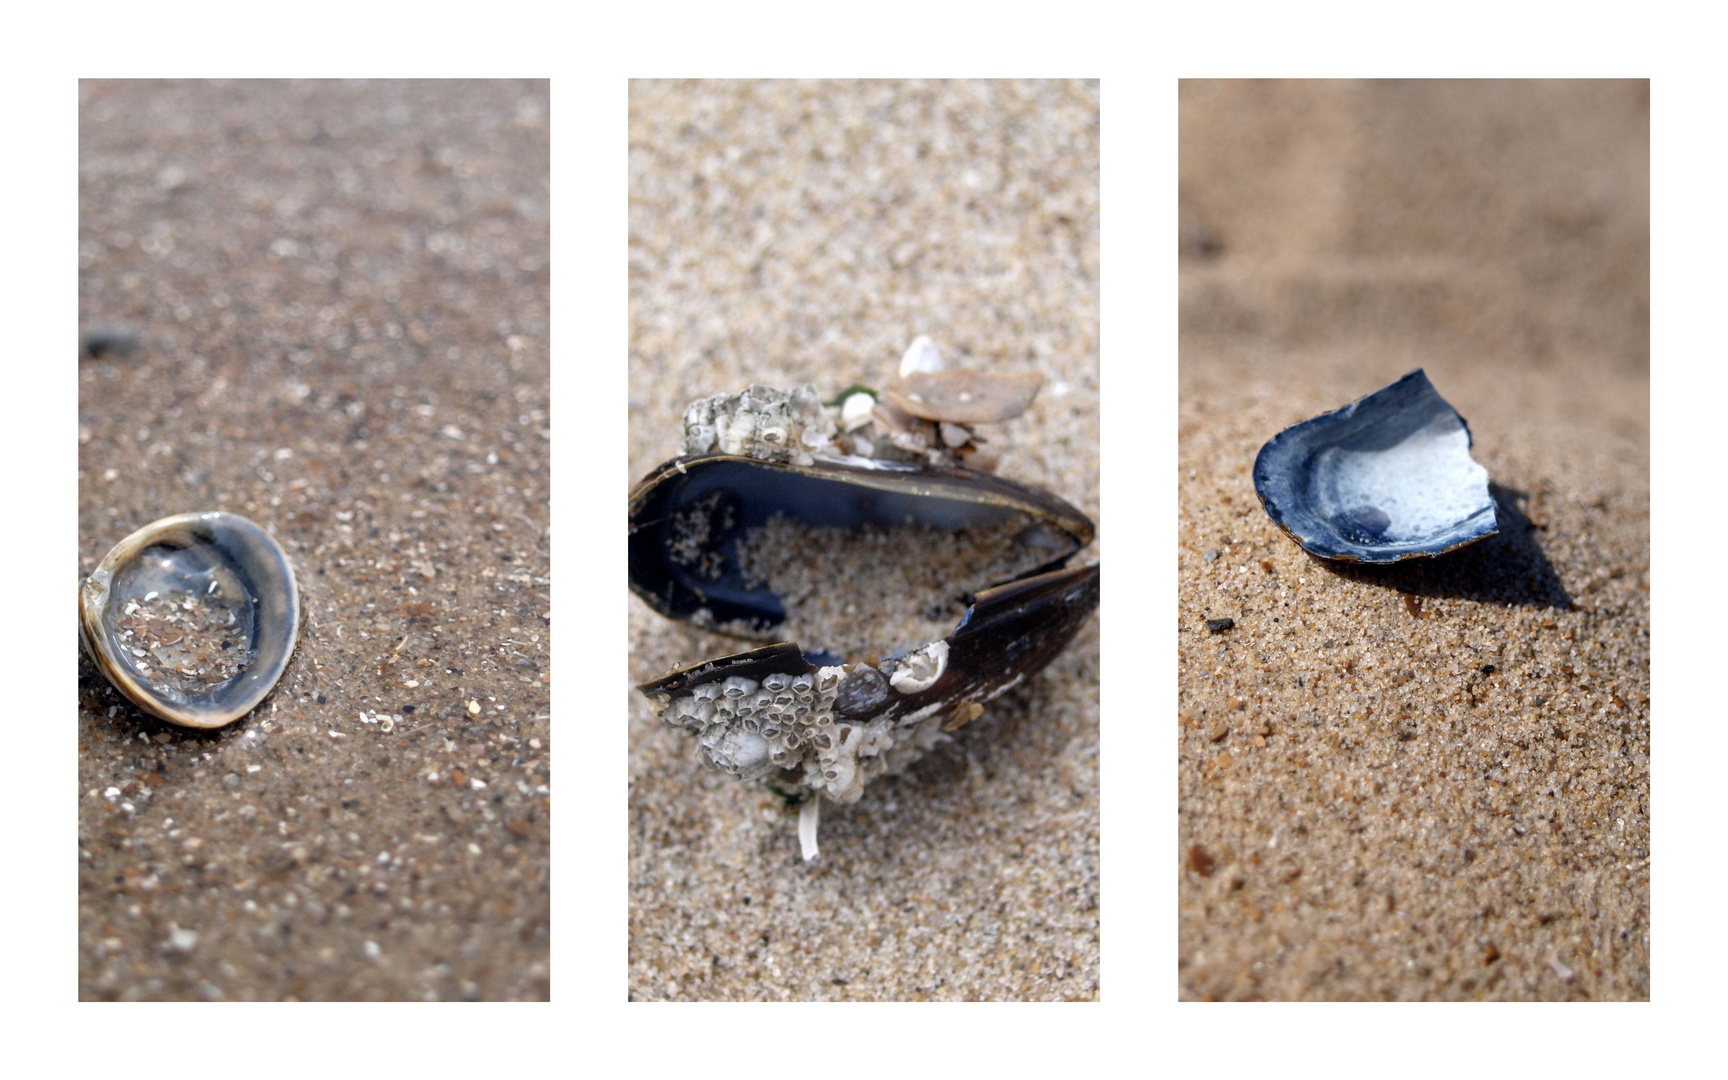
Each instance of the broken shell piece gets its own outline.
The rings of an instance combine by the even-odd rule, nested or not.
[[[894,689],[907,694],[919,692],[927,689],[936,682],[945,671],[949,649],[946,641],[938,641],[929,644],[903,658],[895,669],[889,681]]]
[[[944,444],[952,449],[960,447],[973,440],[971,431],[960,425],[944,421],[939,424],[940,435]]]
[[[1471,438],[1466,422],[1436,391],[1421,368],[1345,407],[1291,426],[1270,439],[1258,453],[1253,474],[1256,492],[1269,517],[1304,549],[1321,558],[1366,563],[1386,563],[1447,553],[1497,533],[1497,519],[1486,470],[1470,457]]]
[[[944,362],[939,350],[928,336],[919,335],[913,341],[902,358],[899,373],[902,379],[914,372],[936,373],[944,370]]]
[[[119,542],[79,589],[80,638],[86,652],[108,680],[138,707],[168,722],[196,728],[219,728],[247,714],[263,700],[283,673],[297,641],[301,607],[293,569],[280,545],[258,525],[230,513],[211,512],[178,515],[153,522]]]
[[[904,376],[899,386],[883,390],[883,395],[908,413],[927,420],[967,424],[1005,421],[1021,414],[1030,406],[1042,385],[1043,375],[1037,372],[997,373],[962,369],[935,373],[913,372]]]

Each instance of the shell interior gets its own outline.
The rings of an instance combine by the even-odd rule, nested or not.
[[[301,606],[292,568],[278,543],[256,524],[232,514],[213,512],[168,517],[138,530],[115,547],[80,588],[80,635],[86,650],[112,684],[143,710],[174,723],[197,728],[218,728],[248,713],[267,695],[285,668],[297,640]]]
[[[1437,392],[1420,368],[1394,383],[1339,409],[1297,424],[1276,435],[1261,448],[1254,466],[1255,489],[1269,517],[1307,550],[1321,558],[1385,564],[1415,557],[1440,555],[1497,533],[1497,519],[1485,469],[1470,457],[1471,437],[1466,422]]]
[[[722,455],[705,455],[669,461],[641,484],[631,499],[629,557],[631,588],[664,615],[755,641],[770,639],[788,618],[788,603],[813,604],[826,583],[800,589],[795,597],[782,596],[753,571],[753,544],[779,521],[790,520],[805,528],[843,533],[911,526],[947,533],[996,531],[1003,549],[977,572],[985,576],[964,590],[974,594],[998,582],[1033,575],[1061,565],[1092,537],[1092,524],[1072,507],[1053,496],[998,477],[961,470],[875,464],[867,467],[819,460],[811,467]],[[824,563],[838,563],[839,557],[816,546],[810,579],[824,583]],[[837,643],[805,641],[804,645],[846,653]],[[883,647],[916,644],[905,641],[872,642]],[[942,625],[951,627],[963,604]],[[887,552],[916,559],[919,553]]]

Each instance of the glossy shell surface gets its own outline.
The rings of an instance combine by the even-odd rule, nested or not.
[[[781,597],[744,577],[734,553],[739,536],[779,513],[816,527],[887,526],[908,521],[950,529],[1023,517],[1028,523],[1028,541],[1048,551],[1035,571],[1057,568],[1093,538],[1094,526],[1080,511],[1052,494],[996,476],[967,470],[856,459],[858,465],[820,459],[807,466],[719,453],[681,457],[663,464],[639,484],[629,503],[629,583],[632,590],[661,614],[746,638],[767,638],[787,615]],[[692,508],[707,507],[697,528],[690,525]]]
[[[80,637],[86,651],[107,679],[138,707],[164,720],[192,728],[219,728],[247,714],[263,700],[283,673],[297,641],[301,610],[294,570],[279,544],[264,530],[246,518],[219,512],[181,514],[156,521],[120,541],[79,589]]]
[[[1307,551],[1326,559],[1365,563],[1386,563],[1444,554],[1497,533],[1496,507],[1489,492],[1487,471],[1470,457],[1472,441],[1466,422],[1438,393],[1420,368],[1399,380],[1344,407],[1291,426],[1273,437],[1259,450],[1253,473],[1256,492],[1269,517]]]

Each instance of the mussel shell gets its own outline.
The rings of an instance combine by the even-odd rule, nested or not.
[[[969,470],[884,462],[868,467],[820,459],[805,465],[720,454],[679,457],[660,466],[636,487],[629,499],[629,586],[660,614],[686,622],[699,618],[712,629],[725,624],[744,624],[759,638],[786,619],[780,599],[764,586],[747,584],[731,552],[744,530],[762,526],[778,512],[810,525],[824,527],[891,526],[909,521],[950,529],[994,523],[1019,514],[1043,526],[1050,557],[1027,571],[1025,577],[1058,567],[1094,537],[1094,525],[1079,510],[1050,493],[993,475]],[[701,554],[712,559],[706,575],[694,571],[690,552],[675,560],[671,551],[682,538],[674,533],[678,511],[713,498]]]
[[[1269,518],[1309,552],[1324,559],[1381,564],[1441,555],[1495,534],[1499,530],[1486,470],[1470,457],[1471,438],[1467,423],[1436,391],[1421,368],[1344,407],[1291,426],[1270,439],[1258,452],[1253,471],[1256,492]]]
[[[981,591],[952,634],[947,637],[948,653],[943,673],[930,687],[906,695],[890,688],[879,705],[865,713],[848,715],[850,720],[906,717],[933,709],[941,711],[963,702],[983,702],[1033,676],[1064,650],[1100,602],[1100,567],[1096,564],[1040,574]],[[677,694],[703,684],[740,676],[759,682],[775,672],[793,676],[816,673],[818,668],[807,659],[796,643],[787,642],[682,667],[636,687],[644,695]]]
[[[297,642],[302,607],[293,569],[284,551],[266,531],[245,518],[219,511],[170,516],[139,529],[116,545],[81,586],[79,594],[80,635],[84,648],[107,679],[138,707],[164,720],[192,728],[217,729],[247,714],[261,702],[281,676]],[[249,660],[243,670],[228,679],[187,692],[166,680],[155,684],[144,677],[125,651],[117,626],[129,601],[177,588],[195,596],[215,595],[235,609],[234,626]]]

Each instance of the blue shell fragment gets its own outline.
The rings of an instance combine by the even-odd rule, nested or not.
[[[1344,407],[1291,426],[1270,439],[1258,452],[1253,473],[1256,492],[1269,517],[1304,549],[1321,558],[1364,563],[1389,563],[1411,558],[1438,556],[1498,533],[1498,524],[1486,469],[1470,458],[1471,437],[1466,422],[1436,391],[1421,368]]]

